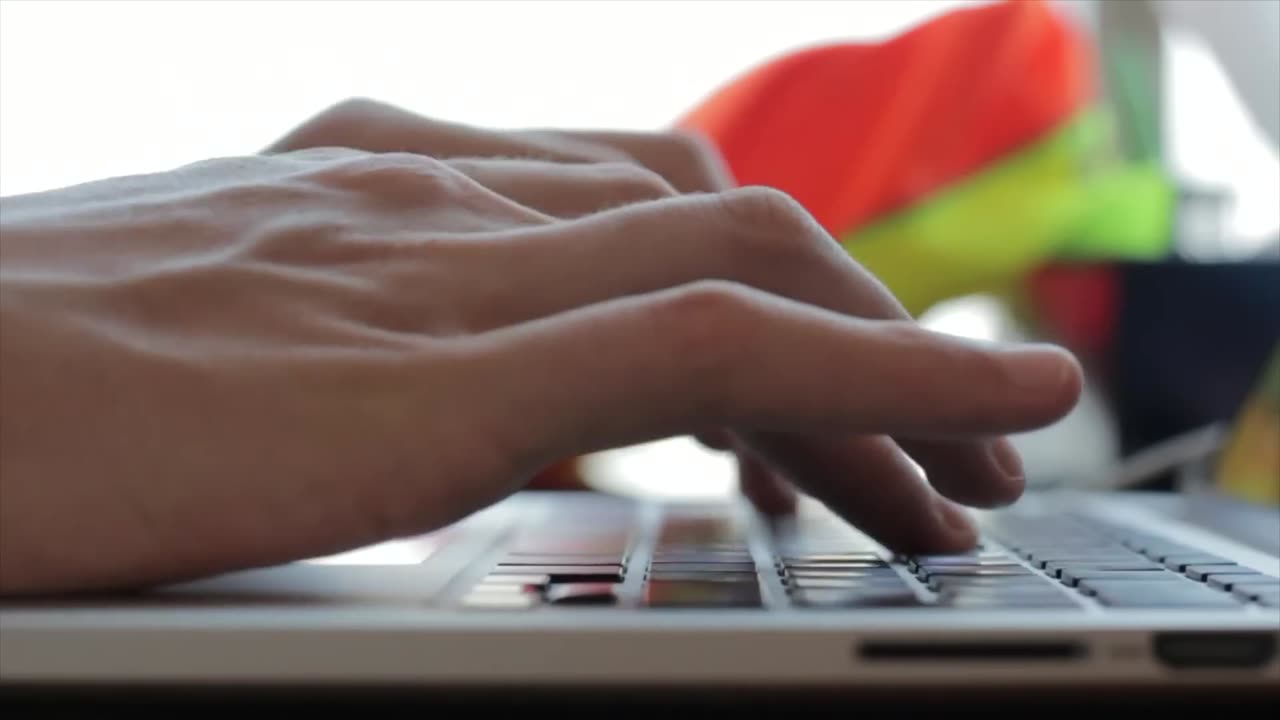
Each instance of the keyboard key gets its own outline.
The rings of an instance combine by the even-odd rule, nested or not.
[[[1206,579],[1208,586],[1221,590],[1230,591],[1239,586],[1251,586],[1274,587],[1280,590],[1280,578],[1254,572],[1250,574],[1209,574]]]
[[[1044,568],[1051,562],[1092,563],[1102,563],[1125,562],[1141,560],[1142,556],[1126,552],[1096,553],[1084,553],[1065,551],[1048,551],[1037,553],[1033,553],[1028,556],[1030,563],[1039,568]]]
[[[1034,575],[1031,571],[1019,565],[1012,566],[991,567],[975,566],[950,566],[927,570],[919,574],[927,578],[938,577],[1005,577]]]
[[[654,563],[673,562],[727,563],[754,562],[751,553],[744,551],[726,551],[686,549],[684,550],[660,550],[655,552],[652,559]]]
[[[1193,580],[1204,581],[1211,575],[1229,575],[1233,574],[1246,575],[1250,575],[1256,572],[1251,569],[1236,565],[1216,565],[1189,565],[1183,568],[1183,572]]]
[[[755,562],[680,562],[668,560],[668,561],[655,561],[650,564],[654,570],[685,571],[689,573],[732,573],[732,571],[739,571],[739,573],[755,573]]]
[[[926,585],[933,591],[952,590],[962,588],[992,588],[1009,590],[1013,589],[1053,587],[1053,581],[1038,575],[991,577],[968,577],[936,576],[929,579]]]
[[[915,607],[923,604],[918,596],[908,587],[904,585],[898,588],[842,589],[821,589],[801,590],[792,594],[793,601],[798,605],[811,608],[908,607]]]
[[[1185,593],[1208,591],[1206,587],[1194,584],[1183,577],[1169,573],[1155,579],[1083,579],[1076,585],[1082,592],[1091,593],[1119,592],[1130,593],[1160,594],[1169,595],[1180,592]]]
[[[970,559],[968,563],[950,562],[939,563],[937,562],[915,563],[910,564],[911,569],[917,572],[927,572],[943,570],[950,568],[1024,568],[1021,564],[1012,559],[982,559],[978,560]]]
[[[786,578],[782,582],[789,587],[804,589],[839,589],[877,587],[907,587],[906,583],[899,577],[875,576],[865,577],[825,578]]]
[[[1157,567],[1150,570],[1137,570],[1133,571],[1121,570],[1101,570],[1083,569],[1079,570],[1073,569],[1063,571],[1060,576],[1064,583],[1074,586],[1085,580],[1145,581],[1158,580],[1165,576],[1173,575],[1163,568]]]
[[[880,555],[870,552],[851,552],[847,553],[802,553],[783,555],[780,559],[786,564],[802,563],[806,564],[825,563],[854,563],[863,562],[881,564],[886,564],[884,560]]]
[[[622,567],[617,565],[609,566],[574,566],[570,565],[546,566],[500,566],[490,572],[490,577],[501,575],[517,575],[526,574],[548,575],[551,583],[570,582],[622,582]]]
[[[890,565],[882,563],[795,563],[784,565],[781,569],[791,572],[848,572],[871,571],[881,571],[890,569]]]
[[[1048,562],[1043,569],[1052,576],[1061,577],[1064,570],[1138,571],[1143,570],[1165,570],[1163,566],[1140,557],[1129,561],[1089,562],[1057,561]]]
[[[786,576],[793,578],[828,578],[832,579],[853,578],[873,578],[878,577],[901,578],[893,568],[886,567],[884,568],[866,568],[846,570],[828,570],[810,569],[786,570]]]
[[[995,564],[1002,563],[1016,563],[1016,561],[1010,554],[996,551],[983,551],[967,554],[933,555],[912,556],[905,559],[912,565],[929,565],[933,566],[952,565]]]
[[[1175,594],[1167,596],[1153,595],[1144,595],[1106,594],[1097,596],[1099,603],[1109,607],[1121,608],[1166,609],[1230,609],[1244,607],[1239,601],[1228,595],[1220,594],[1187,596]]]
[[[1231,593],[1239,599],[1246,600],[1255,600],[1266,597],[1280,597],[1280,590],[1276,586],[1267,584],[1261,585],[1237,585],[1233,586]]]
[[[1236,565],[1232,561],[1211,554],[1196,553],[1198,554],[1184,554],[1166,555],[1159,559],[1167,568],[1181,573],[1188,565],[1214,565],[1218,564],[1229,565]]]
[[[761,598],[758,584],[753,582],[664,581],[651,580],[647,584],[645,590],[645,604],[652,608],[752,608],[761,606]]]
[[[547,591],[546,598],[552,605],[614,605],[617,601],[617,586],[609,583],[568,583],[554,586]]]
[[[735,571],[713,572],[703,572],[656,569],[648,572],[648,580],[653,581],[698,581],[728,583],[739,582],[756,582],[757,574],[753,571],[749,572]]]
[[[960,609],[1003,609],[1026,608],[1049,609],[1078,609],[1083,607],[1068,596],[1059,593],[1055,595],[1041,594],[1034,595],[986,596],[945,596],[939,599],[939,604]]]
[[[623,558],[619,555],[614,554],[572,555],[559,554],[555,555],[545,554],[522,554],[514,553],[506,556],[499,564],[503,566],[530,565],[552,566],[569,565],[579,566],[586,565],[623,565]]]

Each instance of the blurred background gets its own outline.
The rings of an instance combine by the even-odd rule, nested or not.
[[[1277,344],[1280,238],[1280,2],[1271,0],[1085,0],[1044,3],[1053,16],[996,18],[980,33],[943,20],[998,4],[952,0],[776,2],[367,2],[5,2],[0,6],[0,195],[26,193],[108,176],[160,170],[204,158],[257,152],[307,117],[348,96],[367,96],[438,118],[493,127],[663,129],[682,124],[712,133],[742,176],[786,188],[794,178],[758,160],[760,147],[790,152],[766,127],[804,129],[836,95],[860,116],[888,118],[914,129],[918,144],[900,147],[878,185],[901,190],[894,203],[864,209],[858,226],[831,205],[830,230],[905,296],[924,323],[941,330],[979,338],[1041,338],[1067,343],[1089,361],[1090,379],[1083,404],[1062,423],[1018,438],[1034,482],[1087,484],[1114,475],[1118,463],[1191,431],[1235,418]],[[732,460],[679,438],[580,459],[575,466],[592,485],[623,492],[713,498],[735,491]],[[831,77],[805,71],[854,45],[880,79],[875,89],[858,85],[867,72]],[[1033,133],[995,143],[992,128],[1029,108],[1061,109]],[[942,46],[976,61],[977,77],[955,74],[962,65],[939,61],[928,83],[912,82],[913,57],[938,57]],[[813,143],[870,151],[885,147],[882,135],[868,134],[860,147],[813,132]],[[740,80],[753,101],[708,102],[718,90]],[[944,178],[935,159],[962,156],[968,164]],[[815,47],[831,53],[782,67],[780,62]],[[1083,98],[1072,83],[1082,72],[1098,91]],[[1169,479],[1152,471],[1133,482],[1159,485]],[[1064,46],[1057,22],[1083,42]],[[911,115],[913,107],[942,108],[928,117]],[[751,73],[768,69],[770,82],[753,82]]]

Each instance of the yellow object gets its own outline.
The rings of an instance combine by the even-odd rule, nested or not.
[[[1280,506],[1280,345],[1278,345],[1258,385],[1246,402],[1236,420],[1228,441],[1219,459],[1214,480],[1217,487],[1225,494],[1245,501]]]

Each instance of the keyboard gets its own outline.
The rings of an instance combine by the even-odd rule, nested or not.
[[[1280,580],[1221,557],[1157,536],[1076,515],[994,514],[984,520],[981,543],[969,553],[949,555],[894,555],[832,515],[807,519],[799,527],[762,527],[725,510],[663,506],[648,513],[607,503],[591,510],[551,516],[517,528],[472,572],[465,574],[448,604],[464,610],[527,611],[572,606],[616,608],[805,610],[876,608],[951,608],[969,610],[1038,610],[1092,612],[1160,609],[1266,611],[1280,607]]]

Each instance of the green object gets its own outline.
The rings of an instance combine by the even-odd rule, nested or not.
[[[1058,258],[1085,259],[1151,259],[1167,254],[1170,244],[1174,192],[1161,171],[1152,165],[1128,165],[1115,154],[1113,121],[1107,110],[1094,106],[1075,115],[1048,136],[910,208],[839,238],[846,250],[880,278],[913,314],[919,315],[937,302],[968,294],[997,291],[1035,267]]]

